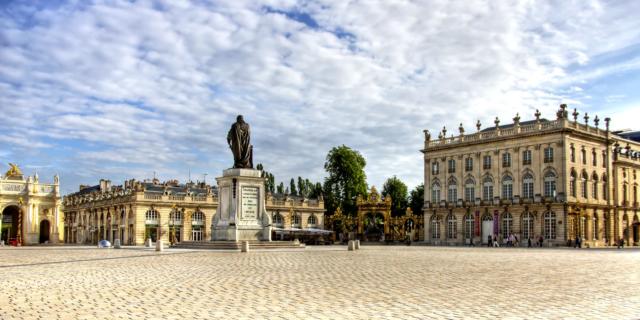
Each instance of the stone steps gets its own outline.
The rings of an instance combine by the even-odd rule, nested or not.
[[[192,249],[219,250],[240,250],[243,242],[223,241],[208,241],[204,242],[184,241],[178,244],[173,246],[173,248]],[[294,244],[294,242],[284,241],[273,241],[269,242],[265,241],[249,241],[250,250],[288,249],[305,249],[305,244]]]

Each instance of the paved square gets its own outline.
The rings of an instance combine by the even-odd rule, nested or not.
[[[348,252],[344,246],[309,247],[303,252],[253,252],[249,253],[173,250],[157,253],[149,249],[133,248],[119,250],[82,247],[50,247],[0,248],[1,319],[161,319],[208,318],[354,319],[387,318],[417,319],[432,318],[456,319],[463,318],[486,319],[636,319],[640,317],[640,251],[607,249],[513,249],[374,246],[363,246],[359,252]]]

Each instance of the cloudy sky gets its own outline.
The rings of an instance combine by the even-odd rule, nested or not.
[[[368,184],[378,186],[394,174],[413,187],[422,181],[423,128],[436,132],[445,125],[454,132],[461,121],[469,131],[478,119],[487,127],[497,115],[506,123],[518,113],[527,121],[537,109],[551,119],[560,102],[592,115],[611,116],[613,128],[637,128],[640,102],[640,1],[316,1],[69,1],[37,1],[2,1],[0,8],[0,163],[17,162],[29,175],[37,171],[43,180],[51,180],[54,173],[60,173],[63,193],[74,192],[79,184],[96,184],[101,177],[119,183],[128,178],[145,179],[157,174],[160,179],[187,179],[190,169],[193,180],[202,179],[205,172],[209,181],[233,164],[225,135],[237,114],[243,114],[252,127],[255,163],[260,162],[281,181],[300,176],[319,181],[325,177],[323,166],[327,151],[342,143],[361,152],[367,161]]]

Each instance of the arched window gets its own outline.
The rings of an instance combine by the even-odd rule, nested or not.
[[[594,167],[597,166],[597,155],[595,147],[593,150],[592,148],[592,164]]]
[[[465,239],[469,239],[473,238],[474,230],[474,218],[473,214],[469,213],[467,213],[464,218],[464,233]]]
[[[503,177],[502,184],[502,199],[512,199],[513,197],[513,180],[511,176],[507,175]]]
[[[440,202],[440,185],[437,181],[432,184],[432,201],[433,203],[437,203]]]
[[[533,176],[529,173],[527,173],[523,176],[522,191],[523,198],[532,199],[534,195],[534,183]]]
[[[171,212],[169,218],[169,224],[172,225],[180,225],[182,224],[183,216],[182,212],[179,210],[175,210]]]
[[[466,180],[465,185],[465,200],[468,201],[474,201],[475,199],[475,183],[473,179],[470,178]]]
[[[581,156],[582,164],[585,165],[587,164],[587,160],[586,151],[583,146],[583,149],[581,149]]]
[[[317,222],[317,220],[315,216],[316,215],[312,215],[308,217],[308,219],[307,223],[309,226],[310,227],[315,227],[315,226]]]
[[[274,226],[278,227],[282,227],[284,222],[283,216],[278,212],[277,212],[273,214],[272,218]]]
[[[583,170],[581,177],[581,196],[584,198],[588,198],[588,175],[585,170],[584,172]]]
[[[577,175],[575,171],[572,171],[570,175],[570,195],[574,197],[576,197],[576,183]]]
[[[155,209],[151,209],[147,211],[145,215],[145,224],[158,224],[158,220],[159,216],[158,211],[154,210]]]
[[[544,238],[547,239],[555,239],[556,237],[556,216],[554,212],[550,211],[549,211],[544,214]]]
[[[431,235],[433,239],[440,239],[440,229],[441,221],[439,216],[433,216],[431,220]]]
[[[192,220],[192,225],[204,225],[205,217],[204,218],[204,213],[198,210],[192,214],[191,222]]]
[[[509,237],[513,230],[513,220],[512,216],[509,212],[505,212],[502,216],[502,233],[503,239],[505,239]]]
[[[594,172],[592,175],[592,198],[597,199],[598,199],[598,175]]]
[[[450,179],[448,183],[448,192],[447,197],[448,195],[447,201],[451,203],[454,203],[457,199],[457,184],[455,179]]]
[[[529,212],[525,212],[523,216],[523,239],[528,239],[533,237],[533,233],[534,221],[533,215]]]
[[[598,222],[597,214],[594,213],[593,217],[592,218],[592,238],[593,240],[597,240],[598,238],[598,232],[599,224],[598,226],[599,220]]]
[[[301,223],[301,218],[299,214],[294,214],[292,217],[292,227],[299,227]]]
[[[439,162],[435,161],[432,164],[432,175],[436,175],[439,174]]]
[[[484,178],[483,183],[483,200],[487,201],[491,201],[493,198],[493,181],[491,177],[488,176]]]
[[[625,184],[624,182],[622,191],[623,195],[623,205],[625,206],[627,205],[628,195],[627,197],[628,191],[628,187],[626,183]]]
[[[547,197],[555,197],[556,189],[556,175],[551,171],[549,171],[545,174],[544,179],[544,196]]]
[[[602,179],[602,192],[603,200],[607,200],[608,198],[608,187],[607,178],[606,174],[603,174]]]
[[[447,216],[447,238],[450,239],[456,239],[457,237],[457,221],[455,216],[451,213]]]

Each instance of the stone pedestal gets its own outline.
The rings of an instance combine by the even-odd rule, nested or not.
[[[245,253],[249,252],[249,242],[247,241],[243,241],[242,244],[241,248],[241,252],[245,252]]]
[[[156,242],[156,246],[155,251],[162,251],[164,250],[163,241],[160,239],[159,238]]]
[[[152,242],[151,238],[147,238],[149,239],[145,240],[145,247],[150,248],[152,247]]]
[[[265,208],[265,192],[264,179],[261,175],[263,171],[251,169],[234,169],[225,170],[222,177],[217,178],[218,188],[218,198],[219,204],[211,226],[212,234],[212,241],[271,241],[271,218]]]
[[[120,239],[116,239],[115,238],[113,247],[116,249],[120,249],[121,247]]]
[[[356,250],[355,245],[355,240],[349,240],[348,243],[348,251],[354,251]]]

